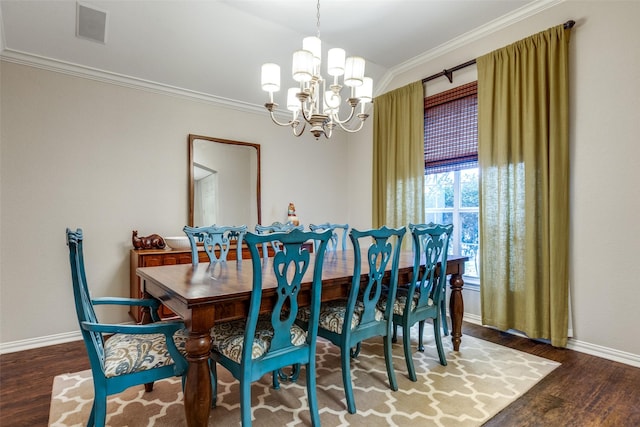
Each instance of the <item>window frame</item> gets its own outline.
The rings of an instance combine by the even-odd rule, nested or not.
[[[427,136],[428,124],[427,117],[428,109],[473,96],[477,105],[477,81],[475,81],[425,98],[424,106],[425,126],[425,165],[424,174],[426,187],[427,175],[449,172],[453,172],[453,207],[429,208],[426,205],[428,198],[424,198],[425,202],[424,211],[427,217],[434,214],[451,214],[454,227],[454,232],[449,244],[453,243],[451,251],[455,253],[461,253],[462,241],[462,221],[461,214],[468,213],[477,213],[479,226],[479,199],[477,207],[463,207],[461,194],[462,180],[462,171],[474,168],[478,169],[478,186],[480,173],[477,163],[477,106],[475,111],[476,117],[475,124],[475,152],[466,149],[460,157],[451,157],[451,152],[457,152],[458,146],[458,140],[454,140],[444,148],[450,147],[450,151],[439,158],[428,156],[428,152],[441,151],[441,146],[428,145]],[[462,275],[467,288],[479,290],[481,281],[479,267],[478,251],[476,253],[476,269],[478,276]],[[466,138],[460,145],[468,146]],[[478,248],[480,238],[478,231]],[[428,165],[436,165],[428,169]],[[465,103],[461,102],[464,108]]]

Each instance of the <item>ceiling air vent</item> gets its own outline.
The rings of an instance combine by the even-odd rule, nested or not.
[[[85,4],[77,3],[76,37],[82,38],[102,43],[106,43],[107,12]]]

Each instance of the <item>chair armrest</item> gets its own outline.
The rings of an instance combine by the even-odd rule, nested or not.
[[[86,330],[101,333],[107,333],[111,334],[115,333],[138,334],[156,334],[160,333],[171,336],[177,331],[185,327],[184,323],[180,321],[160,322],[140,325],[108,324],[90,322],[82,321],[82,328]]]

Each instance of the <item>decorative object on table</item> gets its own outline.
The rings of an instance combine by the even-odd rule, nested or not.
[[[171,249],[175,250],[190,249],[191,247],[188,236],[182,235],[184,236],[169,236],[164,238],[166,243]]]
[[[133,229],[132,236],[132,243],[135,249],[161,249],[165,248],[166,243],[162,236],[156,234],[152,234],[148,236],[138,236],[138,231]]]
[[[295,206],[293,202],[289,202],[288,208],[287,221],[291,223],[296,226],[299,226],[299,220],[296,214]]]

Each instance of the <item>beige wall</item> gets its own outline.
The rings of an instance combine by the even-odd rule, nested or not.
[[[346,138],[339,134],[330,140],[315,141],[310,135],[294,138],[290,130],[273,125],[266,113],[255,114],[220,108],[207,103],[95,81],[1,61],[1,197],[0,344],[77,332],[65,236],[65,227],[82,227],[85,232],[85,251],[88,279],[94,296],[127,296],[129,291],[129,253],[132,229],[141,234],[180,235],[188,217],[187,168],[187,134],[192,133],[261,144],[262,164],[262,218],[265,223],[286,220],[288,202],[294,202],[301,222],[348,222]],[[116,313],[104,313],[105,320],[120,322],[128,320],[124,310]]]
[[[385,90],[391,90],[467,61],[548,28],[573,19],[577,23],[572,32],[570,59],[571,73],[571,187],[569,196],[571,209],[571,246],[570,262],[572,317],[574,338],[569,345],[579,350],[640,365],[640,341],[636,330],[640,324],[640,287],[638,281],[640,266],[638,259],[640,232],[640,162],[640,50],[637,46],[640,35],[637,19],[640,15],[640,1],[567,1],[439,56],[428,56],[418,65],[398,67],[396,76]],[[428,83],[426,88],[428,96],[474,80],[477,76],[475,66],[454,73],[454,85],[444,77]],[[479,298],[474,292],[465,292],[465,313],[479,316]],[[370,156],[370,152],[361,152],[362,156]]]
[[[291,137],[289,131],[272,125],[266,115],[242,112],[176,97],[117,86],[3,62],[1,66],[1,173],[0,344],[77,332],[63,231],[68,226],[85,228],[87,268],[94,295],[128,295],[128,253],[133,228],[143,233],[178,234],[187,219],[186,134],[195,133],[262,144],[263,222],[285,219],[287,202],[294,201],[303,224],[324,220],[345,221],[361,229],[371,225],[371,123],[360,133],[319,142]],[[636,46],[640,33],[635,21],[640,14],[640,2],[587,2],[567,1],[478,39],[454,43],[457,47],[398,68],[386,91],[450,67],[567,20],[577,20],[571,43],[572,86],[571,91],[571,252],[570,261],[574,338],[569,345],[577,349],[640,365],[640,343],[634,330],[640,323],[640,288],[636,283],[640,268],[636,255],[640,233],[640,186],[640,143],[640,55]],[[479,313],[478,295],[467,291],[465,308],[471,318]],[[475,79],[475,69],[471,68],[454,74],[454,86]],[[428,95],[452,87],[445,78],[428,84]],[[110,318],[115,321],[127,321],[122,311]]]

